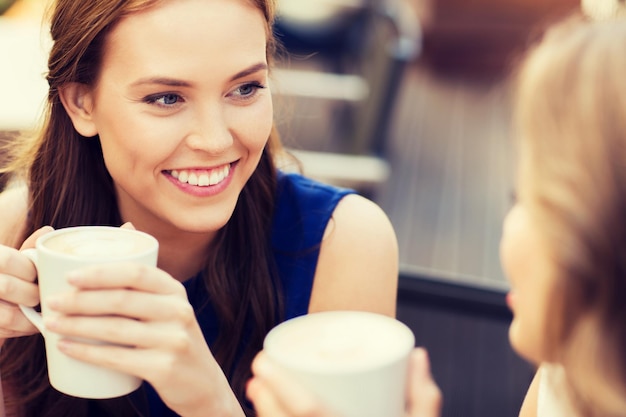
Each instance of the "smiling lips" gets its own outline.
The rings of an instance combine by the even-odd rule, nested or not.
[[[170,175],[181,183],[187,184],[195,186],[206,187],[216,185],[218,184],[228,177],[230,170],[230,163],[219,168],[207,170],[172,170]]]

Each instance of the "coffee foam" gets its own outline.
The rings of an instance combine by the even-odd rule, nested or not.
[[[265,340],[264,347],[270,357],[288,368],[323,373],[340,373],[362,371],[379,368],[404,357],[414,346],[414,337],[410,329],[402,323],[389,317],[371,313],[342,311],[311,314],[286,321],[270,331]]]
[[[84,258],[121,258],[143,252],[151,248],[151,242],[144,236],[128,233],[119,233],[119,230],[108,230],[104,228],[99,230],[80,230],[72,231],[54,236],[44,242],[44,246],[51,250],[73,256]]]

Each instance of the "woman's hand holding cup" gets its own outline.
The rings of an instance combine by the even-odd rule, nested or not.
[[[182,415],[192,416],[196,413],[211,414],[211,406],[222,404],[225,395],[233,396],[232,404],[237,404],[226,379],[208,347],[182,284],[157,266],[158,242],[154,238],[131,227],[115,228],[90,226],[61,229],[37,242],[37,252],[30,251],[39,273],[43,318],[31,309],[21,306],[35,322],[44,322],[40,327],[45,336],[48,355],[49,374],[54,387],[75,396],[90,398],[105,398],[123,395],[137,388],[142,379],[150,383],[169,408]],[[69,376],[69,368],[80,365],[84,371],[73,378]],[[50,363],[51,358],[60,358],[61,366]],[[89,368],[91,376],[83,377]]]
[[[213,407],[236,402],[226,379],[208,347],[187,296],[184,286],[163,270],[152,266],[120,263],[84,268],[69,276],[70,281],[77,291],[52,300],[51,308],[62,315],[54,321],[46,323],[49,328],[63,335],[59,347],[63,353],[78,360],[134,375],[149,382],[169,408],[184,416],[210,415]],[[77,338],[97,339],[107,343],[99,344],[81,343]],[[232,401],[225,401],[232,396]]]
[[[252,365],[253,377],[248,384],[247,393],[260,417],[345,417],[349,416],[404,417],[439,417],[441,406],[441,392],[432,377],[427,353],[424,348],[414,348],[414,338],[410,329],[400,322],[391,318],[364,312],[337,311],[311,314],[287,321],[279,325],[268,334],[264,343],[264,351],[258,354]]]
[[[180,406],[195,402],[189,398],[205,398],[210,401],[207,391],[221,395],[221,387],[228,389],[228,384],[206,343],[182,284],[161,269],[149,266],[120,263],[84,268],[67,278],[77,290],[57,298],[50,298],[50,308],[61,314],[52,321],[46,321],[47,328],[64,336],[59,345],[59,349],[70,357],[121,372],[129,373],[149,382],[168,406],[180,415],[194,415]],[[82,343],[80,339],[97,339],[105,344]],[[207,408],[199,405],[197,412]]]
[[[247,395],[254,405],[259,417],[342,417],[330,409],[277,365],[262,351],[255,359],[252,365],[253,378],[249,382],[247,389]],[[409,368],[408,382],[406,395],[407,407],[404,417],[440,417],[442,403],[442,395],[430,372],[430,365],[427,352],[422,348],[415,348],[411,354]]]
[[[102,313],[101,317],[90,316],[88,309],[71,311],[73,298],[78,298],[84,292],[73,282],[72,277],[86,269],[123,263],[137,267],[155,267],[158,253],[158,242],[154,237],[138,231],[104,226],[82,226],[54,230],[36,237],[35,248],[27,247],[22,249],[21,254],[36,272],[41,303],[41,314],[26,303],[18,305],[23,313],[44,336],[46,344],[46,357],[51,385],[60,391],[72,396],[88,398],[109,398],[127,394],[137,388],[142,380],[134,375],[67,355],[62,350],[63,345],[70,343],[69,338],[78,343],[96,347],[110,342],[88,332],[66,332],[60,324],[70,319],[79,322],[93,320],[110,320],[117,314],[112,311]],[[92,331],[103,331],[98,322],[94,322]],[[106,281],[111,280],[115,276],[106,275]]]
[[[30,335],[38,332],[37,328],[28,320],[20,310],[18,305],[35,306],[39,304],[39,290],[35,282],[37,274],[34,266],[28,257],[16,249],[2,245],[0,245],[0,345],[5,339]],[[46,226],[34,232],[22,245],[21,250],[34,247],[37,239],[41,236],[53,230],[50,226]]]

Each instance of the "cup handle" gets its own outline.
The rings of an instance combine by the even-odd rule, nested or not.
[[[18,305],[21,311],[32,324],[43,334],[45,333],[45,327],[43,321],[42,315],[33,308],[22,305]],[[37,253],[36,249],[32,248],[28,248],[20,251],[25,255],[37,266]]]

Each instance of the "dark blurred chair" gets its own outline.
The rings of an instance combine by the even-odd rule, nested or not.
[[[430,1],[416,0],[424,3],[422,23],[424,38],[422,61],[439,75],[469,79],[497,80],[507,77],[509,73],[528,46],[552,23],[580,7],[581,0],[471,0],[444,0]]]
[[[295,153],[302,160],[305,173],[329,182],[361,188],[372,188],[385,181],[390,171],[385,158],[385,149],[391,116],[406,65],[418,57],[421,45],[421,32],[419,23],[410,5],[403,0],[310,0],[305,3],[300,0],[280,0],[278,17],[275,30],[289,57],[307,57],[319,64],[313,71],[292,69],[288,63],[279,63],[275,73],[278,83],[278,94],[324,100],[333,108],[333,119],[328,133],[335,139],[337,147],[332,154],[299,150]]]

